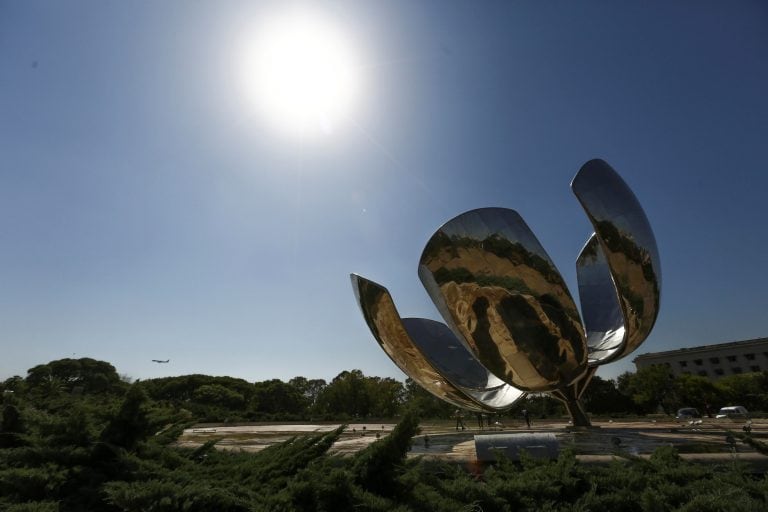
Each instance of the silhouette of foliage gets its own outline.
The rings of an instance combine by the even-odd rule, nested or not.
[[[129,450],[135,448],[138,442],[145,439],[150,433],[150,426],[146,414],[145,404],[147,400],[146,395],[140,387],[134,385],[129,390],[118,412],[107,425],[101,435],[101,440]]]
[[[42,396],[36,387],[16,384],[19,391],[3,398],[3,430],[17,435],[22,445],[0,447],[0,510],[21,512],[118,511],[337,511],[341,510],[394,511],[458,511],[577,510],[666,511],[765,510],[768,506],[768,478],[750,473],[738,464],[716,466],[687,463],[670,447],[659,448],[648,460],[626,455],[605,466],[581,464],[574,454],[565,450],[555,462],[522,457],[520,464],[502,458],[497,464],[481,467],[407,457],[411,441],[418,430],[417,416],[407,412],[392,433],[349,457],[328,454],[344,429],[293,438],[255,453],[219,450],[215,439],[196,449],[179,448],[172,442],[190,422],[189,412],[166,398],[154,399],[147,392],[153,385],[133,384],[122,398],[112,391],[93,393],[61,393],[57,398]],[[351,392],[347,385],[353,382],[367,389],[369,403],[375,404],[376,389],[393,389],[392,382],[346,371],[337,380],[339,395]],[[225,384],[195,377],[193,389],[185,391],[191,400],[199,387]],[[745,434],[735,433],[743,441],[767,452],[765,444]],[[236,389],[241,382],[228,389],[251,399],[256,395]],[[287,384],[299,389],[302,381]],[[603,393],[608,400],[613,390]]]

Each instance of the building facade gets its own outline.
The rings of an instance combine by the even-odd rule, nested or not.
[[[633,360],[638,370],[653,365],[666,365],[675,376],[686,374],[698,375],[715,380],[725,376],[744,373],[768,371],[768,337],[755,339],[679,349],[670,351],[642,354],[638,356]]]

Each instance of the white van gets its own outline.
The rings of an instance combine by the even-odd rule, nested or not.
[[[719,419],[724,418],[745,419],[749,419],[749,414],[745,407],[741,406],[728,406],[720,409],[716,417]]]

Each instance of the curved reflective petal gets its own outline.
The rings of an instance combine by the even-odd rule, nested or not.
[[[593,233],[580,253],[576,263],[579,294],[582,314],[587,334],[588,358],[590,365],[594,365],[607,358],[623,346],[625,338],[624,317],[620,307],[616,289],[606,260],[597,236]]]
[[[439,373],[463,392],[489,409],[502,410],[510,407],[526,393],[507,384],[487,370],[456,337],[454,333],[446,325],[436,321],[420,318],[403,318],[402,322],[412,341],[433,365]]]
[[[591,221],[615,286],[624,322],[624,343],[600,356],[595,364],[603,364],[628,355],[644,341],[652,329],[659,311],[661,278],[660,262],[655,239],[647,218],[635,196],[618,174],[603,160],[591,160],[582,167],[573,180],[571,187]]]
[[[452,362],[451,358],[439,351],[438,364],[434,363],[421,346],[433,349],[443,335],[440,331],[433,339],[428,335],[422,334],[435,326],[422,325],[421,319],[407,319],[406,323],[401,320],[389,293],[384,287],[353,273],[351,277],[354,292],[366,322],[375,338],[385,352],[402,371],[425,389],[437,397],[458,407],[477,412],[509,407],[514,402],[503,402],[510,390],[498,388],[484,389],[479,385],[484,377],[486,384],[495,384],[484,369],[486,376],[471,363],[467,363],[467,367],[471,368],[473,373],[460,382],[477,384],[480,389],[468,387],[467,393],[452,383],[439,372],[439,365],[451,367]],[[410,327],[410,331],[419,334],[420,344],[415,343],[405,324]],[[461,374],[461,369],[452,369],[449,373],[453,375]],[[487,399],[487,405],[481,401]],[[486,397],[483,393],[490,393]]]
[[[560,274],[534,235],[516,211],[502,208],[483,208],[463,213],[440,227],[427,243],[420,260],[419,275],[429,294],[446,320],[484,367],[510,384],[526,391],[548,391],[569,385],[581,376],[587,367],[586,342],[578,311]]]

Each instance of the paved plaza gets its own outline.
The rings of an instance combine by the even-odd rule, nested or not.
[[[706,462],[726,462],[738,459],[768,470],[768,458],[737,439],[729,439],[729,433],[742,433],[745,422],[738,421],[706,419],[697,422],[688,422],[649,420],[625,421],[594,421],[594,428],[573,428],[565,421],[534,421],[530,429],[522,422],[512,422],[481,429],[467,421],[464,430],[457,430],[453,421],[425,422],[421,424],[421,432],[414,438],[410,455],[472,463],[476,458],[474,438],[475,434],[552,433],[557,438],[560,450],[572,449],[580,460],[593,463],[608,462],[619,452],[633,456],[647,457],[659,446],[674,446],[684,459]],[[231,425],[219,424],[205,424],[186,429],[178,442],[179,446],[196,447],[212,439],[220,439],[216,446],[220,449],[256,452],[276,443],[283,442],[293,437],[331,431],[339,427],[340,423],[316,424],[277,424],[256,423]],[[329,452],[337,454],[350,454],[362,449],[371,443],[391,433],[396,423],[350,423]],[[768,420],[753,420],[750,426],[753,437],[764,442],[768,441]]]

